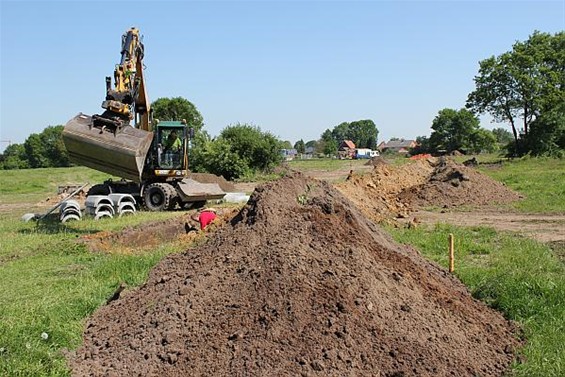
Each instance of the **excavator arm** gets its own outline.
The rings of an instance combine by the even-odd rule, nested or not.
[[[122,46],[120,63],[116,65],[114,72],[114,87],[112,88],[111,77],[106,77],[106,97],[101,106],[106,110],[102,115],[93,117],[95,123],[108,125],[112,123],[117,127],[127,124],[135,117],[135,127],[142,130],[151,131],[150,112],[150,104],[145,87],[145,82],[143,72],[143,68],[144,46],[140,39],[139,30],[135,28],[130,28],[122,37]]]
[[[140,182],[145,164],[145,159],[151,145],[153,138],[150,103],[147,94],[143,70],[144,47],[137,28],[131,28],[122,35],[121,58],[114,70],[114,86],[111,77],[106,77],[106,99],[102,102],[103,114],[90,116],[80,113],[67,123],[63,132],[63,140],[72,160],[77,163],[111,174],[134,180]],[[134,128],[130,123],[134,119]]]

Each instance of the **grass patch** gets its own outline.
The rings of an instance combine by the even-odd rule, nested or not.
[[[12,170],[4,170],[0,171],[0,203],[11,203],[37,201],[44,199],[48,196],[56,194],[59,185],[72,184],[96,183],[101,182],[111,177],[107,174],[103,173],[84,167],[70,167],[66,168],[48,168],[34,169]]]
[[[465,228],[446,225],[438,225],[432,229],[389,229],[394,238],[399,242],[415,246],[428,258],[437,262],[446,268],[448,264],[447,246],[449,233],[454,234],[456,255],[456,274],[476,298],[480,299],[522,325],[527,341],[522,351],[525,362],[514,366],[512,376],[565,376],[565,267],[549,247],[531,240],[504,233],[499,233],[492,229],[483,227]]]
[[[290,168],[304,172],[316,170],[329,171],[341,170],[346,169],[353,169],[358,166],[361,166],[367,163],[367,159],[355,160],[346,160],[323,158],[311,158],[313,159],[295,160],[285,162]]]
[[[565,213],[565,159],[537,158],[524,158],[510,161],[502,161],[499,163],[491,165],[480,165],[479,170],[483,173],[505,184],[514,190],[524,194],[526,198],[513,204],[512,207],[523,212],[546,213]]]
[[[153,250],[138,255],[109,254],[88,252],[85,246],[75,241],[81,234],[116,230],[146,222],[177,216],[181,213],[139,213],[135,216],[99,221],[86,219],[68,226],[58,225],[37,227],[34,223],[24,223],[17,221],[15,214],[1,214],[0,219],[0,287],[0,365],[0,376],[50,376],[69,375],[61,349],[76,349],[80,344],[84,321],[90,315],[109,298],[122,281],[132,288],[145,282],[151,268],[166,255],[188,247],[175,241],[163,244]],[[42,333],[47,333],[47,339],[42,338]]]

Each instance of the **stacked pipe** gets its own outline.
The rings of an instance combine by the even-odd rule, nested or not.
[[[85,212],[90,215],[93,216],[95,220],[98,220],[106,217],[113,218],[115,214],[114,206],[112,200],[106,195],[90,195],[86,198],[85,205],[86,207]]]
[[[77,221],[81,220],[82,214],[80,208],[80,204],[75,200],[68,200],[61,203],[60,208],[60,213],[59,217],[61,222],[64,223],[70,221]]]
[[[135,199],[132,195],[128,194],[121,194],[115,193],[117,194],[109,194],[108,197],[112,202],[114,206],[115,211],[118,215],[120,217],[127,215],[131,215],[136,213]]]

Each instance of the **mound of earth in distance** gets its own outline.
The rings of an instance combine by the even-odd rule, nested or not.
[[[480,206],[495,204],[504,204],[519,200],[522,196],[499,182],[481,173],[474,169],[450,160],[445,160],[436,166],[427,180],[422,184],[405,189],[399,196],[402,201],[420,207],[435,206],[448,208],[465,205]]]
[[[398,166],[394,166],[386,163],[377,163],[369,174],[355,175],[345,182],[338,183],[334,186],[345,196],[351,200],[368,218],[378,222],[388,221],[398,216],[406,216],[416,208],[399,198],[399,194],[408,188],[420,185],[427,181],[434,169],[435,159],[429,160],[419,160]]]
[[[370,174],[358,175],[347,181],[336,185],[337,189],[354,202],[366,216],[377,222],[394,222],[395,217],[408,217],[410,213],[424,207],[454,207],[463,205],[480,206],[495,204],[503,204],[518,200],[523,197],[509,188],[472,168],[457,163],[449,159],[429,158],[408,163],[398,166],[383,164],[376,165]]]
[[[146,285],[123,293],[121,298],[99,309],[86,323],[83,346],[68,356],[73,376],[114,375],[118,376],[174,375],[197,376],[448,376],[501,376],[512,362],[518,342],[515,337],[515,328],[501,314],[472,298],[465,286],[443,269],[421,257],[414,249],[394,243],[384,231],[363,216],[353,204],[326,182],[313,180],[297,173],[258,187],[245,207],[227,224],[214,233],[206,244],[165,258],[151,272]]]

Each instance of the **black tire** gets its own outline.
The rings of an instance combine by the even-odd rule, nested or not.
[[[87,196],[94,195],[108,195],[112,193],[112,190],[110,186],[105,184],[96,184],[89,189],[87,193]]]
[[[176,197],[176,193],[172,185],[165,183],[153,183],[145,187],[143,194],[143,202],[145,207],[150,211],[163,211],[169,209],[171,206],[171,204],[176,204],[174,198]]]

